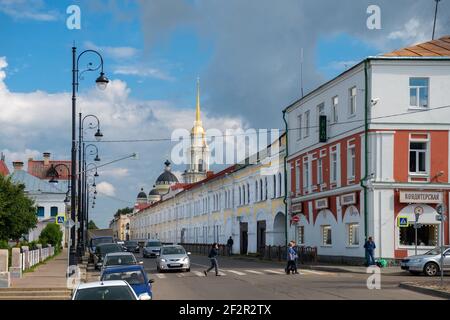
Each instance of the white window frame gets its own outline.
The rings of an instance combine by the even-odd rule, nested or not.
[[[408,152],[408,170],[409,176],[429,177],[430,171],[430,140],[429,138],[425,139],[411,139],[411,137],[409,141]],[[411,151],[411,143],[425,143],[426,145],[426,149],[424,150],[425,154],[425,167],[426,172],[415,171],[417,172],[412,172],[410,171]],[[418,161],[418,157],[416,160],[416,169],[417,169],[419,165]],[[417,157],[420,151],[418,151],[420,150],[416,151],[416,157]]]
[[[356,106],[357,92],[357,88],[358,87],[354,86],[349,89],[349,117],[352,117],[356,115],[356,110],[357,104]]]
[[[299,225],[297,231],[297,238],[298,244],[303,245],[305,244],[305,227],[303,225]]]
[[[355,179],[356,175],[356,146],[353,144],[349,144],[347,150],[347,180],[351,181]]]
[[[359,223],[355,222],[351,222],[346,224],[347,238],[347,247],[360,247],[360,242],[361,244],[359,230],[360,232],[360,227]],[[358,241],[358,243],[354,243],[355,237],[355,233]],[[354,227],[356,227],[356,233],[354,228]]]
[[[337,123],[339,119],[338,117],[338,113],[339,97],[337,94],[336,96],[332,97],[332,119],[333,123]]]
[[[337,173],[338,167],[338,154],[337,149],[330,152],[330,184],[337,183],[337,179],[338,175]],[[334,156],[336,158],[334,162],[333,160]]]
[[[321,115],[325,115],[325,103],[323,102],[318,105],[317,106],[317,128],[316,132],[319,132],[320,122],[320,117]]]
[[[429,108],[430,102],[430,78],[428,77],[409,77],[408,82],[409,80],[408,86],[409,84],[409,108],[412,109],[424,109]],[[411,86],[409,82],[413,79],[426,79],[428,83],[428,86]],[[427,88],[427,105],[425,106],[421,106],[420,103],[421,98],[420,93],[420,89],[423,88]],[[416,96],[417,102],[416,100],[416,105],[411,105],[411,90],[415,90],[416,92]]]
[[[322,238],[321,242],[321,246],[324,247],[332,247],[333,243],[332,238],[332,229],[331,225],[321,225],[321,238]],[[329,237],[325,237],[325,230],[329,230],[330,234],[331,232],[330,240],[331,238],[331,243],[329,244],[326,243],[326,238],[328,238]]]
[[[309,110],[305,112],[305,133],[304,137],[306,138],[309,137],[310,133],[310,112]]]
[[[310,173],[309,166],[309,162],[307,157],[305,157],[303,161],[303,188],[305,192],[308,190],[309,190],[309,179]]]
[[[324,183],[323,174],[323,160],[322,158],[318,158],[317,163],[317,184],[322,185]]]
[[[299,163],[297,163],[295,168],[296,172],[296,193],[298,194],[300,193],[301,185],[301,180],[300,167]]]
[[[301,140],[302,138],[302,114],[301,114],[297,116],[297,123],[298,127],[297,130],[298,134],[297,136],[297,140]]]

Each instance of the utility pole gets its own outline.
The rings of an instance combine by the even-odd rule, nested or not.
[[[442,0],[435,0],[436,3],[435,10],[434,22],[433,27],[432,40],[434,40],[435,34],[435,30],[437,17],[438,9],[438,3]]]

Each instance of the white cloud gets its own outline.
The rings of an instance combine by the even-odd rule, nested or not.
[[[34,159],[39,158],[42,154],[40,151],[36,150],[26,149],[22,151],[12,151],[8,149],[4,149],[0,151],[5,155],[5,157],[6,163],[10,170],[12,169],[12,162],[16,161],[20,161],[24,162],[25,166],[25,170],[26,169],[26,165],[29,158],[33,158]]]
[[[127,177],[129,174],[129,169],[125,168],[116,168],[114,169],[98,171],[101,176],[107,176],[116,178],[120,178]]]
[[[426,28],[424,28],[424,23],[417,18],[412,18],[404,24],[401,30],[395,31],[388,34],[388,39],[393,40],[400,40],[404,42],[408,42],[410,46],[416,44],[430,40],[429,35],[429,30]]]
[[[59,13],[54,10],[48,11],[42,9],[45,5],[42,0],[0,0],[0,12],[1,12],[15,19],[29,20],[42,21],[44,22],[55,21],[59,19]]]
[[[153,78],[170,81],[173,81],[174,79],[172,76],[168,75],[160,70],[154,68],[150,68],[139,66],[125,65],[123,66],[116,66],[114,70],[114,74],[123,75],[127,75],[143,77],[147,78],[148,77]]]
[[[139,53],[139,50],[135,48],[126,46],[119,47],[103,46],[98,46],[93,43],[87,40],[84,44],[87,49],[95,50],[105,54],[106,55],[114,59],[128,59],[136,57]]]
[[[97,190],[98,192],[112,197],[116,195],[116,191],[115,187],[111,184],[105,181],[98,184],[97,185]]]

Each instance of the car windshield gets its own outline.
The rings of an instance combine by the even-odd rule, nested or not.
[[[140,270],[138,271],[119,272],[109,273],[105,273],[102,278],[101,280],[103,281],[110,280],[123,280],[127,282],[131,285],[140,285],[145,283],[145,279],[143,274]]]
[[[138,246],[138,243],[135,241],[125,241],[125,246]]]
[[[136,300],[135,296],[128,286],[100,286],[102,287],[89,288],[78,290],[74,300]]]
[[[99,244],[106,243],[113,243],[113,238],[111,237],[107,237],[103,238],[96,238],[91,240],[91,246],[98,246]]]
[[[440,247],[437,247],[425,253],[425,255],[436,255],[441,254],[441,250]],[[449,249],[447,248],[449,247],[444,247],[444,252],[445,254],[445,250]]]
[[[120,245],[114,244],[107,244],[109,245],[104,245],[97,247],[97,251],[101,253],[102,254],[110,253],[115,252],[121,252],[122,250]]]
[[[147,242],[146,247],[159,247],[161,246],[161,242],[155,241],[151,242]]]
[[[105,263],[106,266],[111,265],[133,265],[138,263],[133,255],[114,255],[112,256],[108,256]]]
[[[181,254],[185,254],[185,250],[183,248],[179,247],[166,247],[168,248],[163,248],[163,255]]]

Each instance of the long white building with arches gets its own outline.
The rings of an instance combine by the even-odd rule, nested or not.
[[[215,174],[209,172],[206,178],[193,184],[173,184],[167,194],[162,196],[161,200],[152,203],[132,215],[130,219],[131,239],[157,238],[164,242],[179,243],[198,243],[207,244],[216,242],[225,244],[230,236],[234,239],[233,252],[244,254],[258,252],[268,245],[284,245],[286,236],[286,222],[284,198],[285,192],[284,163],[285,147],[285,135],[258,154],[258,162],[253,164],[239,164],[233,165]],[[294,230],[288,223],[288,237],[290,241],[294,235]]]

